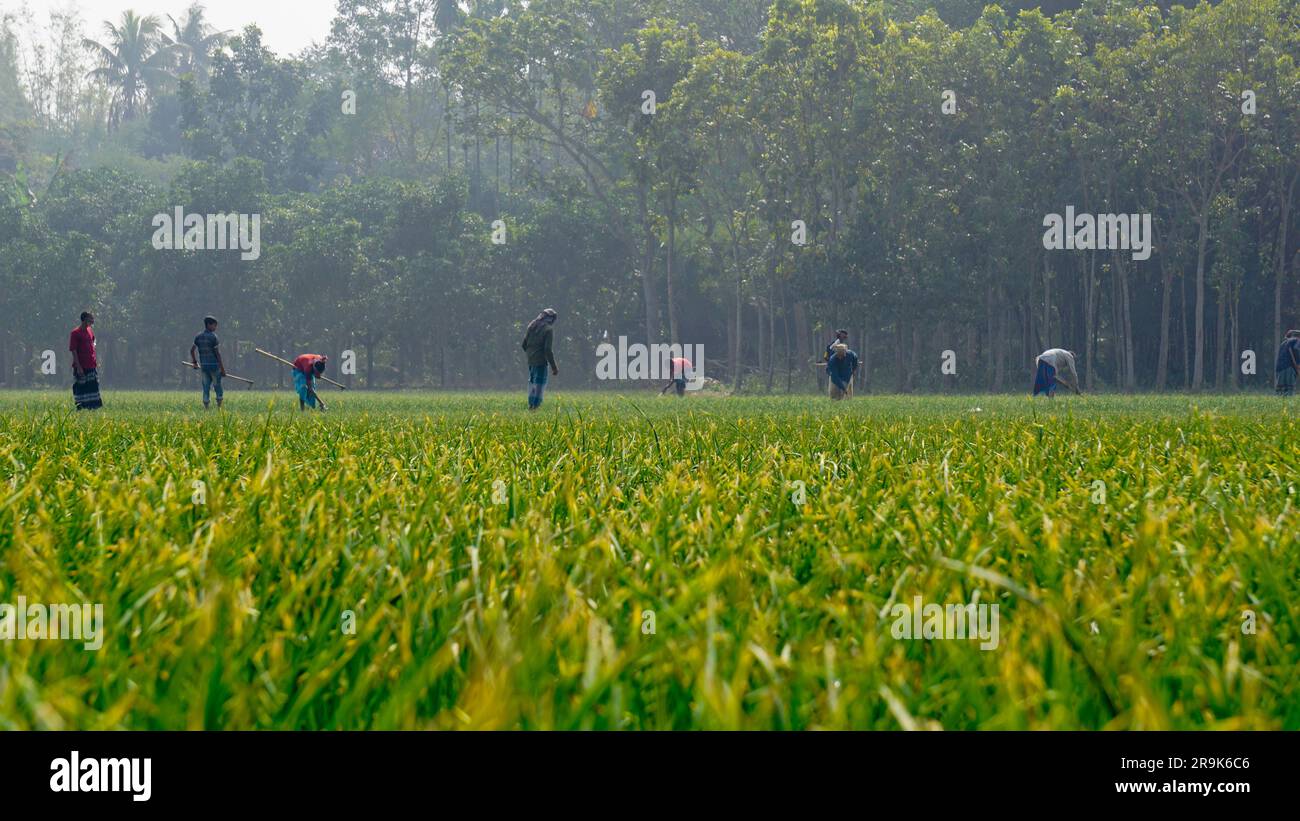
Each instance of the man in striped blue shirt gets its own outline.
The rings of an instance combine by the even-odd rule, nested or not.
[[[201,371],[203,382],[203,406],[209,409],[210,393],[214,389],[218,408],[223,404],[223,390],[221,380],[226,374],[223,361],[218,348],[219,341],[215,333],[218,323],[214,317],[209,316],[204,318],[205,331],[195,337],[190,351],[192,363]]]

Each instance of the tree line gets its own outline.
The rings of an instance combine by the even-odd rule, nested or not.
[[[292,57],[269,51],[257,28],[214,32],[199,4],[168,20],[132,14],[93,26],[62,11],[46,21],[0,17],[0,385],[41,384],[40,352],[62,349],[81,309],[94,310],[109,385],[179,385],[186,376],[175,363],[209,312],[219,317],[230,367],[272,375],[250,350],[356,352],[358,386],[495,387],[519,383],[521,328],[544,306],[560,311],[555,343],[569,384],[595,384],[596,346],[618,339],[703,345],[706,374],[747,392],[812,390],[832,330],[847,327],[870,391],[1024,390],[1036,352],[1056,346],[1076,350],[1085,390],[1228,390],[1268,386],[1276,344],[1300,319],[1296,191],[1300,176],[1300,7],[1295,0],[1234,0],[1194,6],[1108,1],[992,5],[848,0],[498,0],[338,0],[328,40]],[[154,247],[155,217],[179,208],[190,214],[259,214],[261,252]],[[1045,224],[1068,209],[1081,214],[1132,215],[1152,233],[1148,257],[1120,247],[1047,248]]]

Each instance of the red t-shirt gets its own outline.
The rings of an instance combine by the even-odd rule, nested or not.
[[[313,354],[304,354],[297,357],[293,363],[294,368],[308,376],[315,376],[314,367],[315,362],[323,360],[324,356]]]
[[[80,368],[84,371],[98,368],[95,349],[95,336],[90,327],[83,328],[79,326],[71,331],[69,349],[73,354]]]

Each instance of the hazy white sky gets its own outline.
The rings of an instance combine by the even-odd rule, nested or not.
[[[203,2],[209,22],[219,30],[237,31],[250,23],[255,23],[262,29],[265,46],[284,56],[293,54],[308,46],[314,41],[323,42],[327,36],[335,5],[334,0],[209,0]],[[131,9],[140,14],[156,14],[164,18],[167,13],[179,19],[192,0],[0,0],[0,9],[13,10],[26,6],[35,18],[44,22],[50,9],[61,9],[71,5],[79,7],[89,36],[95,36],[103,19],[118,19],[124,10]]]

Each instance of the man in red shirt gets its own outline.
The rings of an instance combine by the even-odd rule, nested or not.
[[[670,377],[668,382],[661,391],[661,396],[670,388],[675,387],[678,397],[684,397],[688,380],[693,378],[693,363],[685,357],[673,357],[670,362]]]
[[[327,411],[325,403],[317,394],[315,390],[316,377],[324,373],[328,357],[314,354],[304,354],[297,357],[293,363],[294,386],[300,400],[300,411],[305,409],[306,404],[317,408],[321,411]]]
[[[94,316],[89,312],[82,312],[80,325],[71,331],[69,345],[69,350],[72,354],[72,366],[74,377],[73,394],[76,410],[95,409],[102,407],[97,376],[97,362],[95,336],[91,328],[94,322]]]

